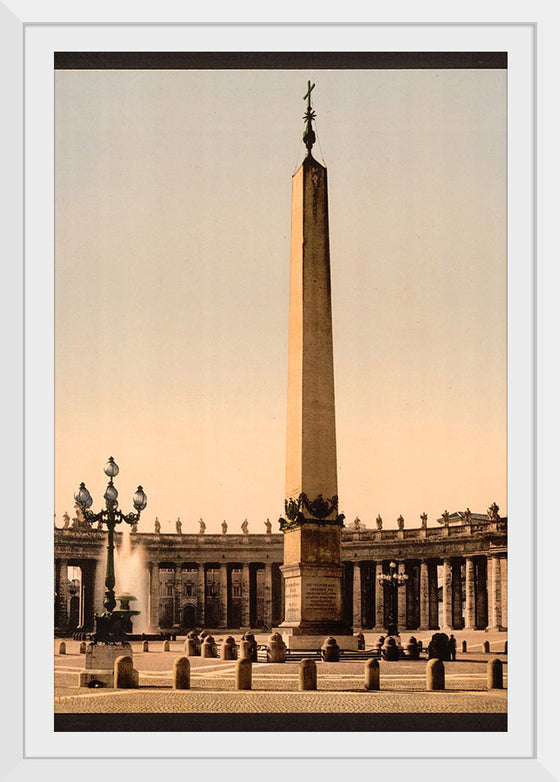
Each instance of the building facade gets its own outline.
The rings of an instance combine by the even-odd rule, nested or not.
[[[342,538],[344,621],[357,630],[383,631],[389,621],[390,599],[387,587],[379,583],[379,575],[389,573],[391,561],[397,564],[397,571],[408,576],[405,585],[398,589],[398,625],[401,630],[500,629],[507,628],[507,518],[488,520],[478,515],[459,524],[404,529],[343,529]],[[283,534],[171,534],[131,532],[130,539],[132,553],[141,547],[142,563],[141,581],[145,586],[149,630],[203,628],[240,630],[278,627],[284,613],[283,581],[280,569],[283,562]],[[54,620],[57,633],[71,632],[78,627],[93,630],[95,613],[103,613],[107,532],[82,526],[55,529],[55,581]],[[117,552],[123,533],[115,533]],[[120,564],[117,560],[117,591]]]

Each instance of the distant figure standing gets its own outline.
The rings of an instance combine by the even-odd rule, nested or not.
[[[265,522],[264,521],[266,528],[266,534],[269,535],[272,533],[272,525],[268,517]]]
[[[402,515],[400,515],[397,520],[398,525],[398,529],[400,530],[404,529],[404,519]]]
[[[456,640],[453,634],[452,633],[449,637],[449,645],[450,657],[452,661],[456,661]]]
[[[202,518],[202,516],[199,520],[200,529],[199,530],[199,534],[204,534],[205,530],[206,530],[206,526]]]
[[[176,522],[176,530],[177,534],[182,534],[182,524],[179,517],[178,518]]]
[[[248,533],[248,521],[246,518],[241,525],[241,528],[244,535],[247,535]]]
[[[222,534],[226,535],[228,526],[225,520],[223,520],[221,526],[222,530]]]
[[[160,533],[161,529],[161,525],[157,517],[155,519],[154,525],[154,529],[155,533]]]
[[[425,529],[427,528],[427,518],[428,520],[427,512],[426,514],[425,512],[420,515],[421,522],[421,526],[424,530]]]
[[[382,518],[379,514],[376,518],[377,531],[378,530],[382,530],[383,525]]]

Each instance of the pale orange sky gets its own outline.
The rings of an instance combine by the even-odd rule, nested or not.
[[[501,70],[239,71],[60,71],[55,74],[56,139],[55,506],[59,526],[78,483],[84,479],[99,510],[106,481],[101,468],[111,454],[122,468],[116,481],[123,510],[130,511],[132,491],[141,482],[149,498],[139,529],[152,530],[155,515],[169,532],[180,515],[184,532],[196,532],[201,515],[212,533],[225,517],[233,533],[247,516],[250,532],[262,532],[267,516],[274,522],[283,511],[286,405],[290,204],[291,175],[303,157],[303,99],[308,78],[316,82],[313,104],[318,116],[316,156],[328,166],[340,508],[350,525],[356,515],[370,527],[379,512],[390,528],[402,512],[407,526],[417,526],[424,510],[432,524],[443,509],[482,512],[495,500],[506,513],[506,72]]]

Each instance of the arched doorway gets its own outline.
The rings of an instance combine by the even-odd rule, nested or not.
[[[195,605],[188,604],[183,607],[182,620],[182,627],[189,629],[194,629],[196,624],[195,619]]]

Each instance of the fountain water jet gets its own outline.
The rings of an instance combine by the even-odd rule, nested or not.
[[[133,549],[131,543],[131,531],[127,524],[122,532],[120,545],[116,551],[116,567],[118,595],[133,595],[136,599],[130,607],[141,613],[133,618],[133,633],[147,632],[149,628],[148,597],[149,593],[148,580],[148,574],[145,566],[144,549],[139,543]]]

